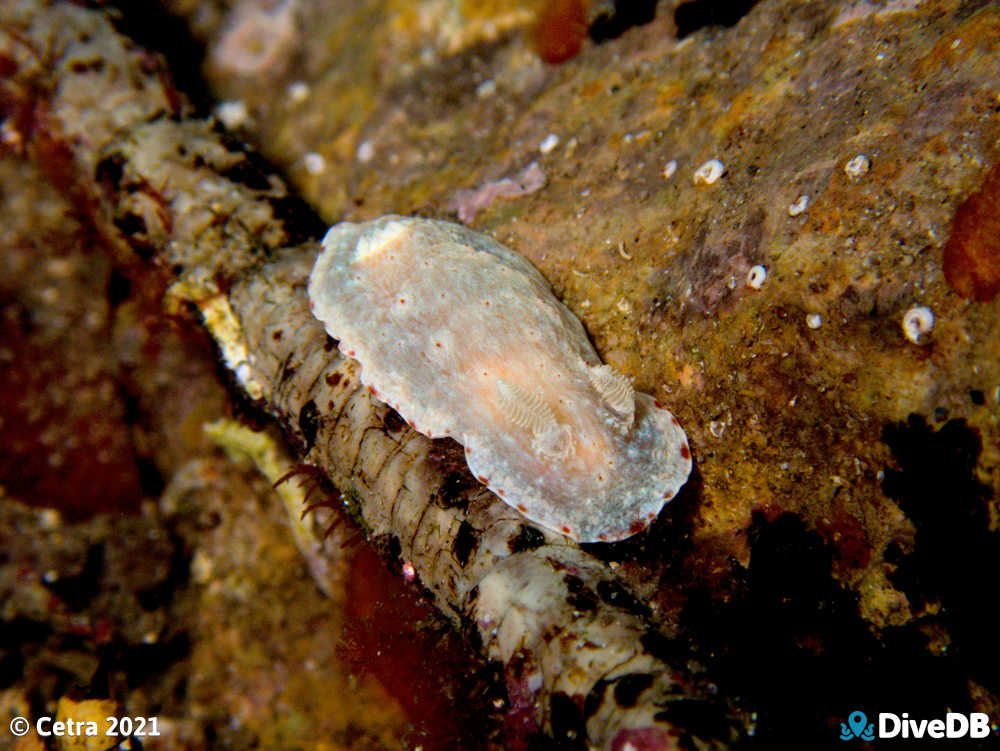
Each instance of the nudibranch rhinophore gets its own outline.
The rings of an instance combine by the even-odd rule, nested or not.
[[[312,310],[343,353],[361,363],[361,381],[379,399],[391,405],[415,429],[431,438],[450,437],[464,445],[468,466],[476,478],[531,521],[580,541],[617,541],[643,530],[686,481],[692,465],[687,439],[677,420],[648,394],[635,392],[628,378],[600,360],[578,318],[555,297],[547,281],[525,257],[484,235],[445,221],[387,216],[365,223],[340,223],[327,232],[307,286]]]

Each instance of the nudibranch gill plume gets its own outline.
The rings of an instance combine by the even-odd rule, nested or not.
[[[328,230],[308,283],[311,309],[344,354],[360,362],[362,381],[376,397],[392,406],[413,428],[432,438],[450,437],[462,443],[472,475],[532,522],[581,541],[618,541],[643,530],[686,481],[692,465],[686,436],[674,416],[646,393],[635,392],[628,378],[601,362],[578,318],[555,297],[547,281],[525,257],[487,236],[449,222],[386,215],[366,223],[341,223]]]

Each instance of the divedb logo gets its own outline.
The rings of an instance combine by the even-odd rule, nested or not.
[[[992,731],[988,714],[972,712],[968,714],[948,712],[943,719],[912,719],[906,711],[900,715],[886,712],[878,713],[876,735],[876,723],[870,722],[864,712],[855,709],[848,717],[847,721],[840,723],[840,740],[847,741],[858,739],[868,741],[878,739],[921,739],[964,738],[979,739],[987,737]]]

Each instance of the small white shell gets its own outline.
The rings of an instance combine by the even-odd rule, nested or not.
[[[902,320],[902,328],[905,338],[915,344],[922,344],[926,342],[925,335],[930,334],[934,327],[935,319],[933,312],[928,306],[915,306],[905,313]]]
[[[287,96],[293,103],[300,104],[306,100],[309,97],[310,91],[309,85],[303,81],[295,81],[289,85],[286,91]]]
[[[818,329],[822,326],[823,320],[821,315],[817,313],[811,313],[806,315],[806,323],[809,328],[814,330]]]
[[[844,169],[845,173],[851,178],[858,179],[864,176],[870,170],[870,160],[866,154],[858,154],[846,163]]]
[[[696,185],[710,185],[714,183],[724,174],[725,170],[724,164],[719,159],[711,159],[700,166],[695,172],[693,176],[693,180]]]
[[[747,276],[746,285],[751,288],[757,290],[761,289],[767,277],[767,269],[762,265],[755,265],[749,269]]]
[[[216,117],[227,130],[235,130],[247,124],[251,118],[246,103],[242,100],[220,102],[215,108],[214,113]]]
[[[675,418],[647,394],[635,392],[626,377],[601,363],[577,317],[555,298],[546,280],[524,257],[484,235],[447,222],[390,216],[362,224],[340,223],[328,232],[308,284],[312,311],[344,352],[361,363],[361,380],[421,432],[431,437],[451,436],[463,443],[472,474],[533,522],[582,541],[615,541],[645,529],[686,480],[692,464],[687,440]]]
[[[359,163],[366,164],[372,161],[375,156],[375,148],[373,143],[369,140],[366,140],[360,143],[356,151],[356,158]]]
[[[312,175],[318,175],[323,173],[326,168],[326,162],[324,157],[317,152],[307,152],[303,158],[303,163],[307,172]]]
[[[807,208],[809,203],[809,196],[806,194],[802,194],[793,203],[788,206],[788,214],[792,217],[798,216],[804,212]]]

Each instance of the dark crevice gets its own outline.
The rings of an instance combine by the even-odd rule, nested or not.
[[[758,0],[693,0],[682,4],[675,10],[674,18],[677,29],[677,38],[681,39],[705,27],[713,26],[734,27],[752,8]]]
[[[135,41],[142,48],[159,52],[165,59],[166,67],[178,90],[183,92],[191,102],[199,116],[206,116],[211,110],[213,98],[201,72],[205,57],[205,46],[192,36],[186,21],[167,12],[161,4],[154,2],[129,2],[125,0],[112,0],[108,5],[116,9],[117,13],[110,14],[110,18],[119,32]]]
[[[191,640],[187,633],[182,632],[156,644],[125,645],[117,642],[107,646],[102,651],[101,659],[90,682],[93,692],[97,695],[107,694],[107,687],[121,685],[133,689],[153,681],[161,680],[170,667],[187,659],[191,653]]]
[[[720,692],[757,714],[753,746],[761,748],[798,747],[808,738],[810,746],[835,746],[838,727],[853,710],[908,712],[910,717],[939,717],[947,711],[967,712],[973,709],[968,687],[969,669],[950,654],[937,654],[929,648],[927,634],[914,622],[876,635],[858,613],[857,597],[832,575],[836,550],[795,515],[786,513],[772,521],[758,511],[747,534],[751,547],[749,568],[734,571],[733,593],[723,600],[711,587],[691,593],[682,616],[683,633],[696,635],[697,643],[690,645],[700,657]]]
[[[896,501],[917,529],[913,551],[907,555],[897,548],[888,552],[899,564],[890,580],[906,594],[914,613],[941,604],[936,615],[924,616],[925,625],[946,629],[951,641],[947,654],[976,680],[994,691],[1000,690],[1000,646],[997,642],[1000,620],[985,604],[987,578],[1000,569],[1000,534],[990,531],[989,507],[990,489],[977,479],[975,470],[981,450],[980,436],[961,419],[952,419],[935,431],[922,416],[911,415],[906,423],[890,424],[883,432],[883,441],[891,448],[900,468],[887,470],[882,486],[885,493]]]
[[[70,611],[77,612],[81,611],[99,594],[100,590],[105,557],[105,548],[103,543],[99,543],[90,546],[87,552],[85,563],[78,574],[62,577],[49,582],[44,582],[46,587],[57,597],[61,600]]]
[[[173,544],[168,575],[161,581],[148,588],[137,591],[136,596],[141,607],[149,612],[168,606],[172,603],[177,592],[185,587],[190,579],[190,553],[186,550],[182,540],[177,535],[171,535]]]
[[[599,14],[590,24],[589,33],[594,42],[599,43],[619,37],[631,27],[643,25],[651,22],[655,18],[656,0],[616,0],[613,4],[613,11]]]
[[[44,643],[52,633],[51,626],[46,623],[23,617],[16,617],[9,620],[0,620],[0,690],[6,689],[23,679],[25,668],[25,645],[38,645]]]

